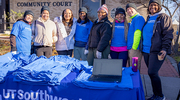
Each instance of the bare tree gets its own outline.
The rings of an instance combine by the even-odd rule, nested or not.
[[[170,17],[172,18],[173,17],[180,6],[180,4],[179,0],[162,0],[162,5],[168,12]],[[170,8],[172,7],[175,7],[175,9],[171,12]],[[169,6],[169,4],[173,5],[171,6]],[[174,4],[170,4],[172,3],[174,3]]]
[[[162,0],[162,7],[164,7],[167,12],[168,12],[170,17],[171,17],[171,20],[175,15],[175,14],[180,6],[180,1],[178,0]],[[173,37],[174,37],[172,43],[172,48],[171,46],[172,50],[172,54],[177,55],[178,53],[178,49],[179,45],[178,42],[179,38],[179,34],[177,35],[176,36],[176,32],[174,32]]]
[[[172,48],[174,55],[177,55],[178,54],[179,42],[178,44],[180,32],[180,24],[179,26],[179,30],[178,28],[179,31],[177,35],[175,43]],[[180,22],[180,7],[179,9],[179,13],[177,13],[179,16],[179,24]]]

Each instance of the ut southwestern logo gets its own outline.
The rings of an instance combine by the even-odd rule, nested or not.
[[[69,100],[66,98],[64,98],[48,94],[46,90],[37,90],[36,92],[32,91],[30,92],[26,92],[20,89],[19,90],[9,89],[3,89],[3,94],[0,94],[0,100]],[[82,100],[80,97],[79,100]]]
[[[78,26],[86,27],[86,24],[77,23]]]
[[[114,26],[119,29],[124,29],[124,26]]]
[[[151,20],[149,21],[147,22],[149,23],[155,23],[155,20]]]
[[[27,27],[25,27],[25,29],[31,31],[31,29]]]

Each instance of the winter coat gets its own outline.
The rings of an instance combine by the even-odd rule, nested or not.
[[[112,25],[111,23],[108,19],[108,17],[105,17],[105,18],[98,22],[97,22],[98,20],[95,21],[91,29],[91,31],[89,37],[88,44],[89,48],[98,48],[96,49],[100,52],[103,52],[105,49],[109,44],[109,42],[112,36]]]
[[[54,18],[54,22],[55,22],[57,27],[58,39],[56,43],[56,50],[59,51],[74,49],[74,39],[73,39],[75,32],[77,20],[76,18],[73,18],[73,23],[71,31],[69,35],[68,36],[65,28],[65,26],[62,21],[62,16],[58,17],[56,17]]]
[[[54,41],[55,43],[57,39],[53,39],[56,38],[57,38],[57,29],[55,23],[49,19],[45,22],[43,21],[41,17],[38,18],[38,19],[34,21],[31,27],[32,27],[32,35],[34,43],[34,46],[52,46],[52,44]]]
[[[151,44],[150,53],[158,53],[162,50],[166,51],[168,53],[166,54],[171,54],[171,44],[173,37],[173,30],[174,32],[172,25],[172,21],[170,17],[166,14],[164,13],[160,13],[156,19],[156,20],[153,27],[153,35],[151,39]],[[148,15],[147,20],[148,22],[149,17]],[[141,43],[141,48],[142,46],[142,41]],[[147,23],[146,21],[145,25]],[[142,40],[143,42],[143,37]],[[141,49],[142,51],[142,48]]]

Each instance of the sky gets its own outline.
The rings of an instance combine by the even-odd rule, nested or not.
[[[172,15],[173,13],[176,8],[176,4],[172,2],[173,3],[168,3],[168,7],[170,10]],[[175,20],[179,20],[180,12],[180,6],[179,8],[176,12],[172,19],[172,20],[177,19]],[[169,14],[168,11],[167,12],[165,8],[164,8],[166,12],[166,14],[170,15]],[[178,0],[176,1],[180,3],[180,0]],[[167,2],[165,5],[167,6]],[[166,1],[167,1],[168,0],[166,0]],[[169,1],[170,1],[171,0],[169,0]]]

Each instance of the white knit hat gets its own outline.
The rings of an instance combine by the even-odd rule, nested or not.
[[[106,4],[104,4],[96,11],[103,10],[108,14],[108,9]]]

